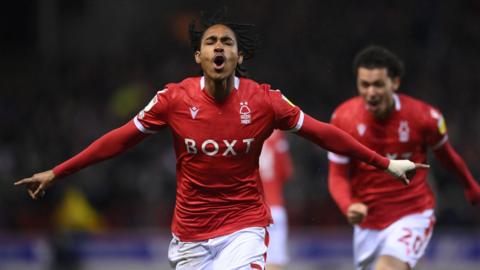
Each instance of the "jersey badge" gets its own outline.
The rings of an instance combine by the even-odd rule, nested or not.
[[[398,129],[399,141],[402,142],[408,142],[409,140],[409,135],[410,129],[409,131],[408,121],[400,121],[399,127]]]
[[[251,123],[251,111],[249,107],[248,106],[248,102],[244,101],[245,102],[240,102],[240,112],[239,110],[240,116],[240,123],[246,125]]]
[[[432,109],[430,111],[431,116],[438,121],[437,122],[438,129],[441,135],[443,135],[445,134],[447,130],[445,121],[442,115],[436,111]]]
[[[191,115],[192,119],[195,119],[197,115],[198,111],[199,113],[199,108],[194,106],[193,106],[189,108]]]
[[[446,133],[447,129],[445,121],[443,117],[444,116],[441,116],[437,123],[440,134],[444,135]]]
[[[157,95],[155,95],[143,110],[139,112],[138,117],[139,119],[143,119],[146,111],[147,112],[150,111],[153,107],[158,101]],[[165,90],[159,91],[158,90],[157,94],[161,93],[166,92],[166,88]]]
[[[282,99],[284,99],[290,106],[295,107],[295,105],[287,98],[283,95],[282,94]]]
[[[357,125],[357,131],[361,137],[362,136],[365,134],[366,129],[366,125],[362,123],[358,124]]]

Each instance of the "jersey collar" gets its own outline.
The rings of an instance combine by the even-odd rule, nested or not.
[[[240,80],[239,78],[235,76],[234,79],[234,89],[237,90],[239,89]],[[203,90],[205,86],[205,79],[203,75],[200,80],[200,89]]]
[[[396,111],[400,111],[401,109],[401,104],[399,96],[397,94],[393,94],[393,98],[395,105],[395,109]]]

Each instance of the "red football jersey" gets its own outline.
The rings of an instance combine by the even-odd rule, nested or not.
[[[289,149],[289,144],[284,135],[281,131],[276,130],[264,143],[259,162],[260,174],[263,184],[266,200],[269,206],[284,206],[283,193],[283,187],[286,181],[288,180],[292,173],[292,167]]]
[[[368,147],[380,154],[391,159],[409,159],[414,162],[426,164],[428,147],[435,148],[441,146],[448,139],[444,118],[438,110],[423,102],[405,95],[394,95],[395,107],[394,111],[383,121],[377,120],[366,109],[362,97],[355,97],[341,104],[333,113],[331,123],[344,130]],[[365,163],[332,153],[328,153],[330,162],[348,164],[351,184],[352,199],[366,204],[369,208],[367,217],[360,225],[365,228],[380,229],[384,228],[403,216],[432,208],[435,202],[433,194],[427,182],[427,170],[418,170],[408,186],[404,185],[387,174]]]
[[[172,225],[172,232],[183,241],[199,241],[231,233],[247,227],[258,226],[266,226],[272,222],[268,206],[266,205],[258,168],[258,161],[263,142],[268,138],[274,129],[297,130],[303,125],[303,114],[300,109],[292,104],[277,90],[271,90],[269,85],[257,83],[249,79],[235,78],[235,88],[224,102],[217,102],[204,90],[204,77],[186,78],[180,83],[168,84],[164,90],[158,92],[149,104],[137,116],[134,121],[139,130],[146,133],[154,133],[166,124],[172,132],[177,162],[177,182],[176,203]]]

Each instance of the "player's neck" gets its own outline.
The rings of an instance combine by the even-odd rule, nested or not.
[[[380,121],[384,121],[385,120],[391,115],[395,108],[395,102],[393,98],[390,100],[388,105],[384,111],[377,115],[375,115],[375,118]]]
[[[216,101],[220,102],[225,100],[230,94],[234,87],[234,75],[231,76],[226,78],[222,80],[214,80],[210,78],[206,77],[205,78],[205,89],[209,95],[213,97]]]

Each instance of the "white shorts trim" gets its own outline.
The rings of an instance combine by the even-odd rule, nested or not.
[[[392,256],[407,263],[413,268],[424,254],[431,237],[435,220],[433,210],[429,209],[417,214],[408,215],[396,221],[386,228],[382,230],[363,229],[359,226],[355,226],[354,231],[354,257],[355,269],[360,270],[373,269],[379,256],[386,255]]]

